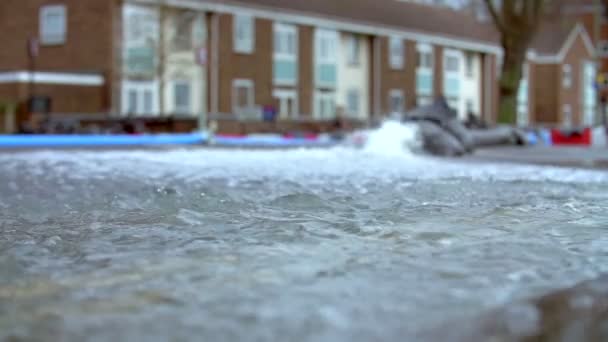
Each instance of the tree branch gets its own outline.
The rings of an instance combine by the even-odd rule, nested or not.
[[[488,11],[492,17],[495,24],[497,28],[500,32],[504,33],[506,30],[505,26],[492,2],[492,0],[484,0],[485,5]]]

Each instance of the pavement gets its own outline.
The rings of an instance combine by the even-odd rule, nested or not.
[[[484,161],[526,164],[545,165],[580,168],[591,169],[603,169],[608,170],[608,147],[550,146],[534,146],[530,147],[508,146],[500,147],[484,148],[476,150],[474,154],[463,158],[467,160],[484,162]]]

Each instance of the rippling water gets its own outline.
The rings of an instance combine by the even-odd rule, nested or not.
[[[0,155],[0,339],[91,341],[121,340],[282,341],[392,341],[415,340],[418,333],[455,318],[462,319],[507,302],[561,288],[608,271],[608,235],[604,234],[608,217],[608,175],[597,172],[523,166],[462,163],[402,155],[387,155],[344,149],[325,150],[271,151],[202,150],[94,152],[26,152]]]

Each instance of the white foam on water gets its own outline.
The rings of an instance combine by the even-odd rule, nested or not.
[[[418,126],[412,123],[406,124],[393,120],[386,120],[379,128],[368,132],[366,142],[364,146],[364,151],[371,154],[390,156],[402,156],[407,155],[411,156],[415,150],[419,149],[421,145],[421,141],[419,134]]]

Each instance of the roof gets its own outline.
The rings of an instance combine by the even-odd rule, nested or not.
[[[572,47],[577,38],[581,38],[588,54],[593,56],[594,52],[594,46],[583,24],[577,22],[563,23],[554,23],[545,23],[535,39],[531,49],[534,53],[533,60],[538,63],[558,63],[562,61]]]
[[[576,21],[561,19],[563,20],[552,20],[543,22],[540,27],[531,44],[531,48],[537,53],[541,55],[554,55],[558,54],[564,45],[572,31],[576,27],[577,23]]]
[[[442,7],[437,7],[414,3],[391,0],[257,0],[215,0],[222,3],[294,12],[305,15],[337,20],[352,21],[357,23],[429,34],[498,45],[499,39],[498,33],[491,23],[484,23],[477,21],[473,15]]]

